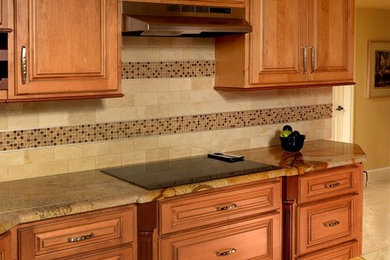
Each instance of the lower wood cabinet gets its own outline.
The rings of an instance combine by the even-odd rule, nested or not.
[[[136,244],[136,208],[133,206],[126,206],[117,208],[81,214],[65,217],[35,222],[18,229],[18,236],[19,260],[32,260],[71,259],[97,259],[96,256],[84,256],[89,254],[96,255],[107,254],[107,258],[98,258],[101,259],[136,259],[136,252],[133,248]],[[121,258],[115,258],[115,256],[121,256]]]
[[[318,252],[304,256],[300,257],[298,257],[298,260],[348,260],[359,254],[359,243],[355,241],[348,243],[337,246],[330,249]]]
[[[284,254],[283,259],[287,260],[326,259],[348,260],[361,254],[362,232],[362,164],[354,164],[346,166],[314,172],[300,176],[288,177],[284,179],[284,194],[283,198],[284,218],[283,236],[284,244]]]
[[[281,259],[281,253],[280,238],[281,234],[280,223],[280,213],[275,213],[268,216],[260,216],[256,218],[218,227],[187,233],[160,239],[160,246],[159,259],[164,260],[175,260],[184,259],[182,260],[199,259],[216,260],[222,257],[225,259],[272,259],[276,260]]]
[[[126,248],[110,250],[106,250],[89,255],[86,255],[78,257],[63,258],[62,260],[135,260],[137,259],[133,256],[134,254],[134,248],[132,247],[126,247]]]
[[[358,236],[358,231],[357,227],[359,226],[359,214],[357,214],[357,207],[359,207],[359,195],[354,195],[340,199],[328,201],[326,202],[298,208],[298,230],[297,237],[299,254],[303,254],[318,249],[339,244],[346,241],[352,240]]]
[[[11,254],[11,237],[10,233],[6,233],[5,235],[0,236],[0,260],[10,260],[12,259]]]
[[[258,259],[281,260],[281,238],[282,234],[281,219],[281,182],[279,178],[275,179],[197,192],[189,194],[138,205],[138,249],[139,259],[181,260],[220,259]]]

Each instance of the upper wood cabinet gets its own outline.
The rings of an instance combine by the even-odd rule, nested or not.
[[[15,0],[16,18],[14,59],[15,63],[15,81],[9,88],[8,98],[12,100],[22,100],[67,99],[65,98],[119,96],[120,74],[120,44],[121,40],[119,0]]]
[[[316,0],[312,1],[306,0],[247,0],[247,16],[253,26],[253,32],[244,36],[229,36],[216,38],[216,88],[269,88],[312,85],[338,85],[351,84],[353,80],[354,26],[354,0]]]

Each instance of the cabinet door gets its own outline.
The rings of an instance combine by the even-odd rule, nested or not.
[[[3,236],[0,236],[0,260],[11,260],[11,238],[9,234],[7,234]]]
[[[267,86],[278,85],[287,85],[306,81],[307,77],[304,66],[304,46],[306,46],[307,38],[305,33],[307,25],[306,19],[307,15],[306,1],[296,0],[250,0],[250,18],[253,29],[251,36],[250,59],[251,74],[250,79],[250,84],[263,84]]]
[[[298,232],[298,250],[300,255],[304,254],[325,248],[356,239],[361,237],[360,229],[361,225],[361,212],[360,201],[361,199],[359,195],[355,195],[322,203],[314,204],[304,207],[298,207],[298,224],[297,228]]]
[[[103,252],[93,253],[95,254],[84,256],[78,257],[72,256],[71,260],[118,260],[133,260],[137,259],[132,255],[134,255],[132,247],[128,247],[126,248],[110,250],[106,250]],[[65,260],[69,260],[71,259],[67,259]]]
[[[211,229],[194,232],[189,232],[180,235],[167,237],[160,240],[160,260],[186,260],[205,259],[209,260],[226,259],[248,259],[277,260],[281,260],[281,237],[280,214],[275,212],[275,214],[261,217],[228,225],[218,227]]]
[[[8,28],[7,17],[8,19],[8,0],[0,0],[0,29],[3,29]]]
[[[0,0],[0,25],[4,24],[3,23],[3,5],[2,7],[3,3],[3,0]]]
[[[16,0],[16,48],[15,52],[16,78],[15,86],[10,95],[10,99],[32,99],[36,98],[40,99],[49,97],[60,98],[75,96],[102,96],[112,93],[118,93],[120,65],[119,52],[120,35],[119,30],[119,4],[117,0]]]
[[[354,0],[314,0],[309,2],[309,46],[312,58],[311,71],[309,80],[314,81],[353,81],[354,43]]]

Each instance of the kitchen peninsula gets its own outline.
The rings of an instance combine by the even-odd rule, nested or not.
[[[225,224],[229,227],[240,227],[240,222],[245,223],[244,228],[252,225],[257,226],[258,233],[271,232],[275,242],[266,241],[266,246],[273,246],[272,250],[266,248],[267,259],[281,259],[282,252],[281,245],[282,233],[284,244],[284,259],[290,254],[291,259],[296,259],[297,253],[287,247],[285,234],[289,234],[291,245],[296,243],[295,237],[301,238],[304,234],[297,235],[292,223],[297,220],[297,225],[303,225],[303,219],[286,219],[288,214],[309,214],[314,220],[313,224],[316,228],[316,222],[324,220],[323,210],[331,212],[331,217],[341,219],[325,221],[324,229],[335,228],[334,234],[342,236],[333,237],[330,243],[327,237],[315,232],[311,234],[315,236],[308,245],[298,244],[302,259],[327,259],[323,257],[341,252],[342,256],[357,256],[360,252],[359,245],[361,239],[361,164],[367,157],[358,145],[321,140],[307,142],[300,153],[285,153],[279,146],[231,152],[244,155],[249,160],[281,166],[281,169],[167,188],[148,191],[104,174],[97,170],[0,183],[0,234],[7,235],[4,239],[11,239],[11,251],[4,253],[7,259],[9,253],[13,257],[19,253],[19,259],[53,259],[54,253],[44,247],[54,243],[46,235],[52,235],[54,231],[42,231],[43,237],[34,236],[34,227],[38,230],[55,225],[61,216],[68,225],[74,219],[81,227],[86,225],[81,218],[87,217],[98,222],[99,214],[106,216],[113,214],[122,221],[127,220],[134,225],[132,232],[138,227],[138,242],[137,235],[109,245],[111,250],[127,256],[122,259],[133,259],[137,253],[139,258],[151,259],[150,252],[141,251],[158,242],[163,249],[167,242],[175,243],[175,238],[183,236],[187,239],[191,232],[198,234],[213,229],[219,229],[223,233]],[[221,213],[231,216],[216,223],[208,222],[204,215],[201,220],[206,220],[203,227],[166,225],[160,222],[156,226],[164,226],[169,229],[148,233],[148,216],[153,219],[153,211],[144,211],[173,204],[182,198],[196,200],[203,197],[210,203],[221,200],[219,193],[228,198],[242,198],[237,203],[231,202],[226,209],[221,206]],[[76,237],[89,248],[77,251],[80,255],[78,259],[93,259],[87,257],[90,249],[104,250],[104,247],[89,245],[95,240],[102,244],[105,234],[99,235],[102,231],[89,232],[89,229],[73,230]],[[18,250],[25,235],[33,238],[28,241],[32,250],[41,249],[38,254]],[[245,192],[240,194],[240,188],[249,189],[261,195],[258,196],[266,201],[255,201],[251,198],[245,198]],[[70,257],[68,248],[58,248],[62,242],[57,241],[55,246],[63,257]],[[239,248],[217,251],[222,254],[240,254]],[[263,229],[263,223],[257,222],[257,217],[265,218],[267,223],[274,225]],[[296,201],[292,202],[293,190],[300,192]],[[281,212],[283,198],[284,225],[281,233],[282,222]],[[144,242],[148,235],[152,235],[151,245]],[[329,253],[319,245],[318,241],[325,244]],[[310,189],[299,189],[305,183]],[[127,212],[133,212],[131,217],[123,216]],[[244,236],[252,234],[249,227]],[[354,226],[344,226],[352,220]],[[329,198],[334,191],[337,198]],[[242,209],[240,203],[244,203],[245,213]],[[234,212],[239,212],[239,216],[234,216]],[[255,210],[253,215],[247,212]],[[295,181],[298,186],[292,187]],[[283,194],[280,190],[283,183]],[[117,228],[125,228],[118,224]],[[74,238],[67,234],[66,238]],[[313,250],[316,255],[311,256]]]

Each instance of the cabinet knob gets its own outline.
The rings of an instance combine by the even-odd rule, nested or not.
[[[337,105],[339,106],[335,109],[338,111],[343,111],[344,109],[345,108],[340,105]]]

